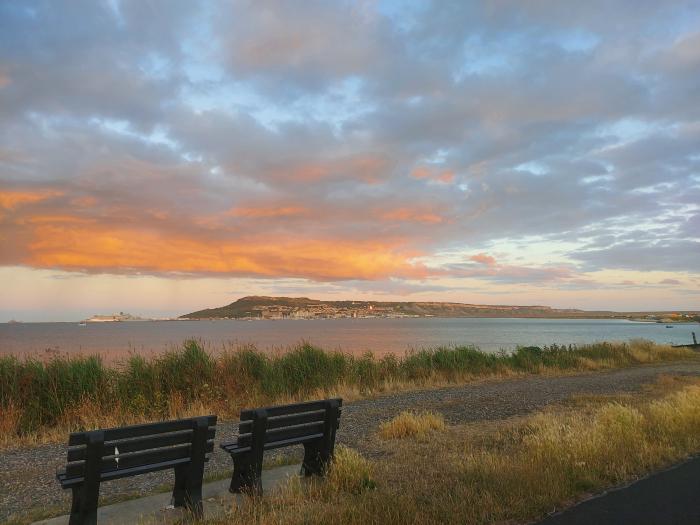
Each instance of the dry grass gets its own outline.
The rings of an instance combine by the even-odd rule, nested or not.
[[[375,488],[375,483],[373,479],[373,471],[371,463],[356,451],[350,448],[340,445],[335,452],[334,461],[325,483],[320,484],[324,490],[328,490],[336,493],[342,492],[356,494]]]
[[[338,459],[326,482],[303,483],[295,480],[278,492],[257,500],[247,500],[225,518],[211,523],[307,524],[494,523],[515,523],[535,519],[555,509],[570,504],[585,494],[629,481],[700,451],[700,384],[682,386],[676,390],[665,384],[659,388],[672,390],[655,399],[646,394],[637,398],[597,403],[586,409],[582,406],[543,413],[509,422],[453,426],[432,434],[429,441],[414,440],[378,441],[382,453],[372,466],[349,449],[339,449]],[[363,479],[373,480],[369,486]]]
[[[383,423],[379,427],[378,434],[381,439],[399,439],[411,437],[419,439],[424,439],[433,432],[445,430],[446,426],[444,418],[442,414],[427,411],[418,413],[419,412],[403,411],[392,419]]]

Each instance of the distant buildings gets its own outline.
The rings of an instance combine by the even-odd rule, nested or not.
[[[414,315],[397,312],[391,307],[384,307],[359,303],[341,307],[324,303],[320,304],[308,304],[299,306],[273,305],[253,306],[251,318],[270,319],[320,319],[343,318],[365,318],[374,317],[395,318],[418,317]]]

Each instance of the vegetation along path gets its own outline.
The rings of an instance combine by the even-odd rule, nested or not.
[[[639,366],[608,371],[562,376],[530,376],[504,380],[493,380],[436,389],[405,392],[347,403],[343,410],[338,440],[371,456],[372,450],[362,450],[363,437],[375,431],[379,423],[391,418],[403,410],[431,410],[442,413],[449,422],[458,423],[504,419],[542,409],[551,404],[563,402],[577,395],[631,393],[637,392],[663,374],[700,376],[700,360],[690,360]],[[65,461],[65,444],[55,444],[0,452],[0,523],[33,509],[51,510],[59,508],[68,509],[70,493],[62,491],[55,480],[54,473]],[[172,482],[172,472],[168,471],[103,484],[101,494],[108,500],[147,494]],[[212,476],[229,474],[231,469],[230,457],[217,450],[207,467],[207,475]],[[217,429],[217,442],[233,439],[237,430],[237,422],[222,422]]]

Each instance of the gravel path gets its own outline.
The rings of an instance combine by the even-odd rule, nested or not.
[[[700,361],[688,361],[641,366],[618,370],[559,377],[535,376],[498,381],[488,381],[460,386],[400,393],[348,403],[344,407],[337,441],[362,449],[363,437],[375,430],[379,423],[392,417],[403,409],[432,410],[443,413],[449,422],[460,423],[487,420],[499,420],[541,409],[551,404],[562,402],[577,394],[609,394],[639,391],[646,384],[653,383],[659,374],[700,375]],[[66,449],[64,443],[0,452],[0,518],[2,522],[36,508],[70,507],[70,491],[62,491],[55,479],[55,471],[64,465]],[[102,484],[101,495],[110,498],[147,494],[165,483],[172,484],[172,470]],[[207,467],[207,475],[231,471],[231,459],[217,448]],[[224,422],[217,427],[217,443],[235,438],[237,429],[236,422]]]

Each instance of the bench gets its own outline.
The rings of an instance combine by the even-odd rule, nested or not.
[[[231,455],[234,465],[234,469],[229,490],[233,493],[247,491],[258,494],[262,493],[261,477],[264,451],[299,444],[304,445],[304,455],[302,470],[303,476],[324,475],[327,467],[333,456],[336,432],[339,426],[342,400],[338,398],[241,411],[238,441],[220,444],[221,448]]]
[[[216,415],[99,430],[71,433],[69,437],[66,469],[56,475],[63,489],[72,489],[72,502],[69,525],[96,524],[100,483],[127,477],[173,468],[175,472],[175,481],[172,497],[172,504],[177,507],[185,507],[196,516],[202,516],[202,485],[204,465],[214,447]]]

